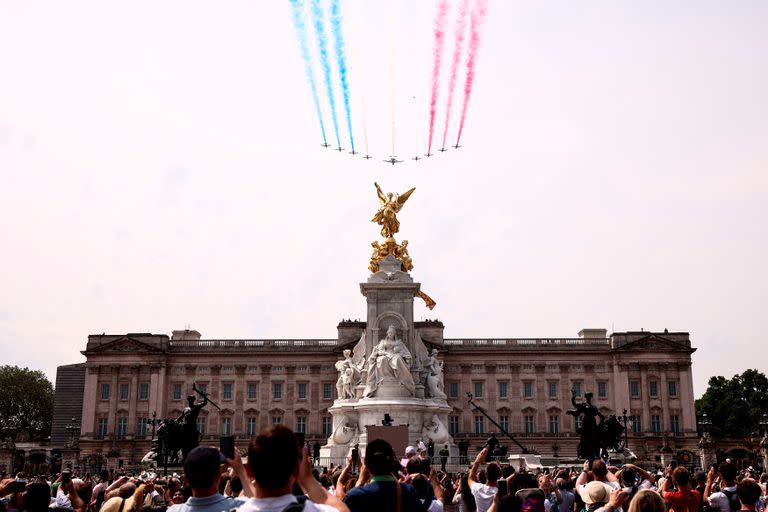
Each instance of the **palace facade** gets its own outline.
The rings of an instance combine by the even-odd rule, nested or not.
[[[204,409],[197,424],[207,443],[216,444],[220,435],[236,435],[238,445],[246,445],[249,437],[268,425],[282,423],[306,434],[308,440],[325,442],[334,427],[328,409],[336,398],[336,362],[345,348],[352,348],[366,329],[366,321],[341,321],[336,339],[206,339],[193,330],[173,331],[172,335],[140,333],[90,335],[83,353],[87,362],[59,367],[52,444],[64,447],[73,417],[79,428],[78,460],[85,466],[135,466],[150,448],[153,419],[179,417],[194,384],[208,394],[213,402]],[[565,412],[571,407],[571,390],[580,398],[592,392],[593,402],[604,415],[627,412],[629,448],[646,464],[659,463],[665,455],[694,463],[698,456],[691,360],[693,349],[688,332],[624,332],[608,334],[605,329],[584,329],[574,338],[532,338],[460,339],[444,338],[442,321],[413,322],[413,327],[429,349],[437,348],[444,363],[444,389],[452,409],[446,425],[455,440],[470,439],[474,451],[496,427],[468,404],[467,393],[526,447],[535,449],[546,459],[575,459],[578,440],[574,418]],[[512,452],[518,451],[511,441],[499,436]]]

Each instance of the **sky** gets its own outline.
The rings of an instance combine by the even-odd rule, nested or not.
[[[416,162],[407,159],[426,150],[435,2],[341,2],[349,72],[353,131],[358,149],[364,148],[363,111],[372,160],[324,149],[287,1],[233,2],[174,1],[8,2],[0,19],[0,350],[3,362],[43,370],[53,382],[57,365],[80,362],[88,334],[139,332],[167,333],[190,326],[209,338],[333,338],[341,318],[365,318],[358,282],[366,281],[371,242],[377,239],[375,180],[388,192],[417,188],[398,217],[414,263],[413,276],[439,305],[431,312],[417,302],[415,317],[442,319],[446,337],[575,337],[580,329],[687,331],[692,335],[695,395],[702,394],[711,375],[731,376],[766,360],[765,320],[768,301],[768,101],[768,4],[760,1],[490,1],[478,56],[477,72],[460,148]],[[335,93],[343,147],[350,149],[335,65]],[[457,0],[450,0],[445,61],[451,52]],[[327,132],[335,143],[321,77],[315,67]],[[442,69],[436,125],[443,122],[447,66]],[[448,140],[454,137],[464,78],[461,72]],[[393,145],[402,165],[386,165]]]

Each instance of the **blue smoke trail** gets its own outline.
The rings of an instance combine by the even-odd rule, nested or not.
[[[347,124],[350,143],[353,153],[355,149],[351,119],[349,95],[349,88],[347,78],[347,68],[344,53],[344,41],[342,32],[341,19],[339,0],[331,0],[330,14],[331,28],[334,38],[334,46],[340,77],[346,115]]]
[[[313,21],[316,34],[322,70],[332,117],[335,134],[338,146],[340,146],[340,142],[337,118],[335,102],[331,80],[331,73],[328,55],[327,42],[327,37],[323,20],[324,15],[320,0],[312,0],[311,4]]]
[[[313,101],[322,133],[323,143],[327,144],[325,129],[313,70],[307,43],[307,32],[303,14],[304,8],[304,0],[290,0],[292,8],[292,17],[299,43],[302,58],[304,62],[305,72],[310,88]]]

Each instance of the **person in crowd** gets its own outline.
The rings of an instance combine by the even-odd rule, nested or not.
[[[597,481],[605,483],[613,488],[619,488],[620,486],[618,479],[614,474],[609,471],[605,463],[599,459],[591,461],[585,461],[584,464],[583,469],[576,482],[577,487],[582,486],[588,482],[593,481]]]
[[[599,480],[594,480],[578,487],[579,496],[585,505],[585,511],[590,512],[611,512],[621,508],[627,496],[624,491],[608,484],[608,482]]]
[[[740,511],[755,511],[758,503],[763,493],[762,489],[758,482],[751,478],[744,478],[736,485],[736,493],[740,503]]]
[[[276,512],[300,510],[307,512],[348,512],[347,506],[339,499],[331,494],[313,477],[310,459],[306,449],[300,446],[294,433],[288,428],[282,425],[276,425],[270,429],[263,431],[251,441],[248,451],[248,466],[255,482],[255,495],[239,508],[239,512]],[[306,496],[296,496],[292,493],[295,482],[299,485]]]
[[[478,454],[471,468],[469,475],[469,485],[476,502],[478,512],[487,512],[493,501],[494,496],[498,491],[497,483],[501,475],[501,470],[499,465],[495,462],[487,463],[486,472],[486,483],[481,483],[478,478],[478,474],[479,466],[484,463],[489,449],[484,447]]]
[[[445,472],[450,452],[449,451],[448,445],[444,445],[443,448],[440,449],[439,454],[440,459],[441,471]]]
[[[556,479],[556,485],[560,495],[560,503],[558,507],[558,512],[574,512],[575,495],[568,487],[568,480],[564,477],[561,476]]]
[[[639,491],[633,496],[629,505],[628,512],[666,512],[666,508],[665,503],[661,496],[654,490],[645,489]]]
[[[458,482],[455,484],[456,490],[452,502],[456,507],[456,512],[475,512],[477,508],[476,502],[469,485],[469,479],[467,474],[461,473],[458,478]]]
[[[389,512],[398,510],[402,512],[416,512],[421,510],[421,503],[415,489],[410,484],[399,482],[395,476],[396,462],[394,451],[388,442],[380,439],[375,439],[368,443],[363,464],[361,468],[357,486],[349,490],[344,499],[344,503],[348,506],[351,512]]]
[[[442,493],[442,488],[437,480],[436,475],[432,478],[428,479],[422,474],[418,474],[410,481],[416,491],[422,506],[422,510],[426,512],[443,512]]]
[[[678,466],[668,474],[660,489],[661,494],[665,501],[669,506],[670,511],[679,512],[696,512],[700,508],[701,498],[700,494],[692,488],[690,480],[690,475],[687,469],[682,466]],[[677,490],[673,492],[670,490],[672,482]]]
[[[717,472],[714,466],[709,470],[705,487],[704,498],[711,508],[724,512],[739,511],[740,505],[736,491],[736,484],[737,468],[733,463],[726,461],[721,464]],[[715,478],[719,475],[720,480],[719,484],[720,490],[714,493]]]
[[[168,509],[169,512],[225,512],[245,504],[246,500],[239,498],[229,498],[224,496],[218,491],[222,479],[221,466],[227,461],[222,453],[216,448],[204,446],[198,446],[189,452],[184,462],[184,478],[191,488],[192,495],[185,503],[175,504]]]

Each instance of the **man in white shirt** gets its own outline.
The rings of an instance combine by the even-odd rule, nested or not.
[[[712,492],[716,475],[714,466],[708,472],[704,495],[704,498],[708,503],[710,507],[719,509],[720,512],[729,512],[733,510],[739,510],[740,506],[736,492],[736,481],[737,471],[736,467],[733,463],[726,461],[719,467],[720,487],[719,492]]]
[[[485,458],[488,452],[488,448],[483,448],[478,454],[472,466],[469,476],[469,481],[470,489],[475,499],[477,507],[477,512],[487,512],[493,502],[495,496],[498,492],[497,482],[501,475],[501,470],[499,465],[495,462],[489,463],[486,468],[487,483],[483,484],[477,481],[479,466],[485,462]]]
[[[291,430],[282,425],[277,425],[261,433],[251,441],[248,452],[248,464],[256,483],[255,496],[239,508],[238,512],[280,512],[294,509],[306,512],[349,512],[347,506],[340,500],[331,494],[314,478],[306,449],[298,445],[296,437]],[[293,484],[298,482],[306,496],[297,497],[292,494]]]

